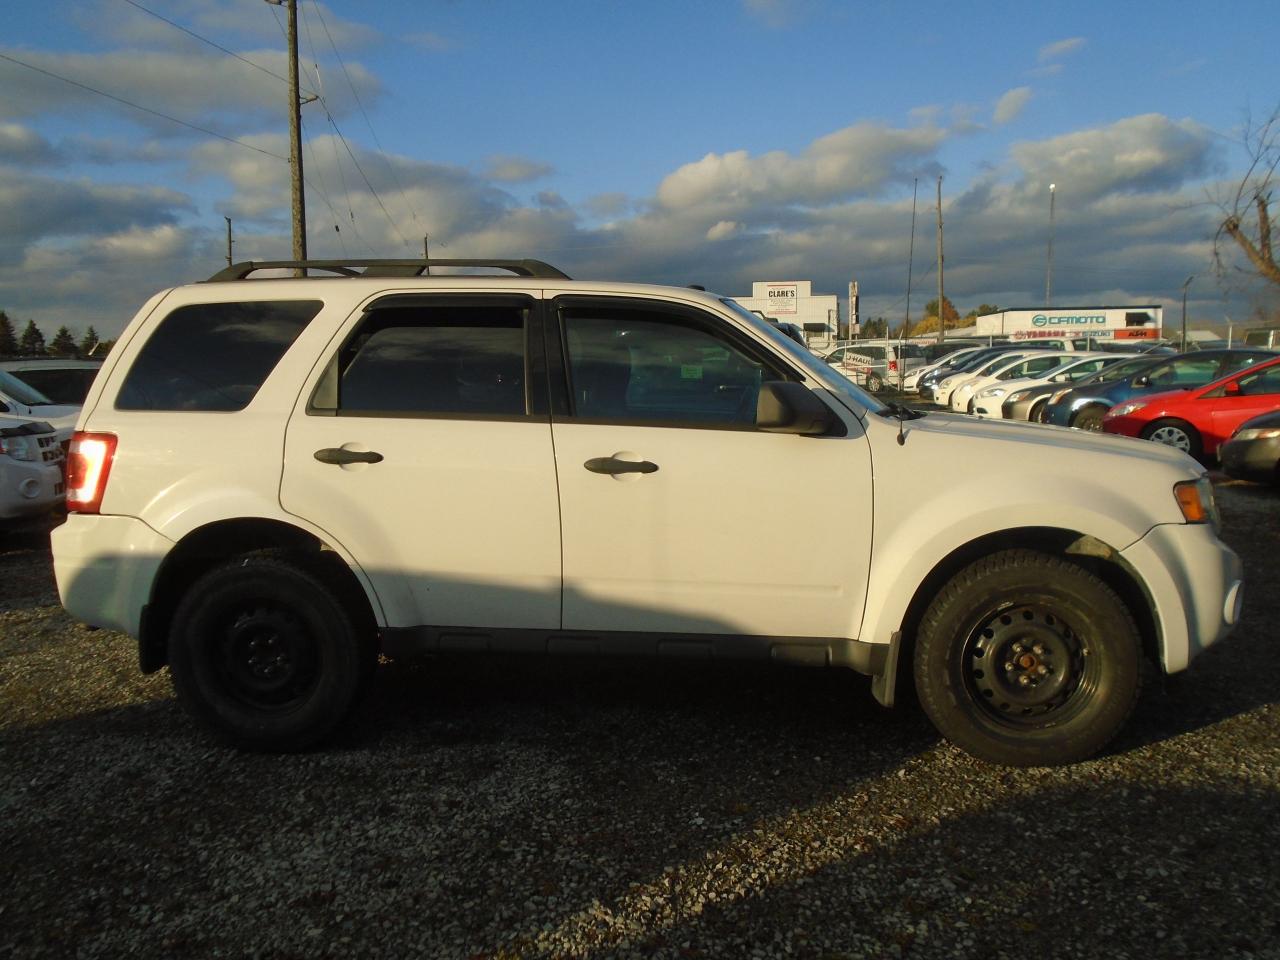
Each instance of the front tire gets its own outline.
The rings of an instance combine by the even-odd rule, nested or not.
[[[247,555],[211,570],[193,583],[177,606],[170,633],[169,664],[178,700],[197,723],[220,741],[245,750],[298,751],[318,743],[341,723],[367,685],[376,661],[376,648],[361,632],[341,599],[346,592],[330,578],[293,559],[268,553]]]
[[[1086,431],[1097,432],[1101,431],[1106,408],[1097,405],[1089,406],[1078,412],[1071,423],[1072,427]]]
[[[918,630],[914,666],[916,687],[923,709],[945,738],[979,759],[1010,766],[1042,766],[1072,763],[1095,754],[1116,735],[1136,704],[1140,681],[1139,634],[1131,614],[1111,588],[1087,570],[1059,557],[1026,550],[1009,550],[982,559],[959,571],[929,606]]]
[[[1203,445],[1200,434],[1191,424],[1176,418],[1164,418],[1153,422],[1145,427],[1140,434],[1142,438],[1174,447],[1187,453],[1194,458],[1198,458],[1202,453]]]

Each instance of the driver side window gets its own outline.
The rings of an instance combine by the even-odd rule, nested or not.
[[[578,418],[623,423],[675,424],[704,426],[749,427],[755,423],[756,404],[761,382],[784,378],[713,329],[711,322],[700,323],[687,316],[641,307],[569,306],[561,312],[572,401],[572,414]]]

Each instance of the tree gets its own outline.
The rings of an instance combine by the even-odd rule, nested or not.
[[[1215,235],[1214,246],[1214,262],[1219,275],[1226,272],[1223,257],[1223,237],[1229,238],[1243,253],[1257,275],[1280,288],[1280,267],[1275,258],[1271,233],[1270,203],[1280,161],[1280,106],[1277,106],[1262,124],[1246,124],[1243,140],[1250,159],[1249,166],[1230,197],[1219,203],[1224,216]]]
[[[81,355],[86,357],[92,355],[95,347],[99,344],[99,337],[94,327],[91,324],[87,329],[79,345],[79,351]]]
[[[0,309],[0,357],[17,355],[18,349],[16,334],[10,320],[4,311]]]
[[[936,331],[938,327],[938,301],[936,297],[925,305],[923,318],[913,329],[912,333],[917,335]],[[958,326],[961,318],[950,298],[943,297],[943,311],[944,329],[954,328]]]
[[[19,341],[19,353],[23,356],[42,356],[46,354],[46,345],[43,333],[36,326],[33,320],[29,320],[27,325],[23,332]]]
[[[884,338],[887,334],[887,324],[884,318],[880,317],[862,324],[861,336],[864,338]]]
[[[54,338],[49,347],[49,352],[55,356],[62,357],[74,357],[77,353],[77,346],[68,328],[64,325],[58,328]]]

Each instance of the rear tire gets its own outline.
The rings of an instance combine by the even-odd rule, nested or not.
[[[1142,438],[1174,447],[1184,451],[1194,458],[1198,458],[1204,449],[1202,439],[1195,427],[1185,421],[1175,418],[1165,418],[1151,422],[1141,432]]]
[[[884,381],[879,375],[873,374],[869,374],[866,379],[867,390],[875,394],[881,392],[884,388]]]
[[[1009,550],[982,559],[959,571],[929,606],[918,630],[914,664],[916,687],[922,707],[944,737],[979,759],[1010,766],[1059,765],[1083,760],[1100,750],[1120,729],[1136,704],[1140,680],[1140,639],[1133,617],[1113,590],[1087,570],[1058,557],[1026,550]]]
[[[198,725],[223,742],[242,749],[266,751],[295,751],[307,748],[329,735],[343,720],[369,684],[376,661],[376,644],[359,629],[341,598],[346,592],[331,578],[297,559],[272,553],[249,554],[215,568],[194,582],[178,604],[170,631],[169,662],[177,698]]]

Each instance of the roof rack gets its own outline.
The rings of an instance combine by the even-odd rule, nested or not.
[[[416,259],[412,260],[382,259],[348,260],[258,261],[238,262],[217,272],[207,282],[244,280],[257,271],[271,269],[320,270],[345,277],[411,277],[429,273],[431,267],[489,268],[505,269],[520,277],[566,280],[570,279],[565,273],[542,261],[533,259]]]

